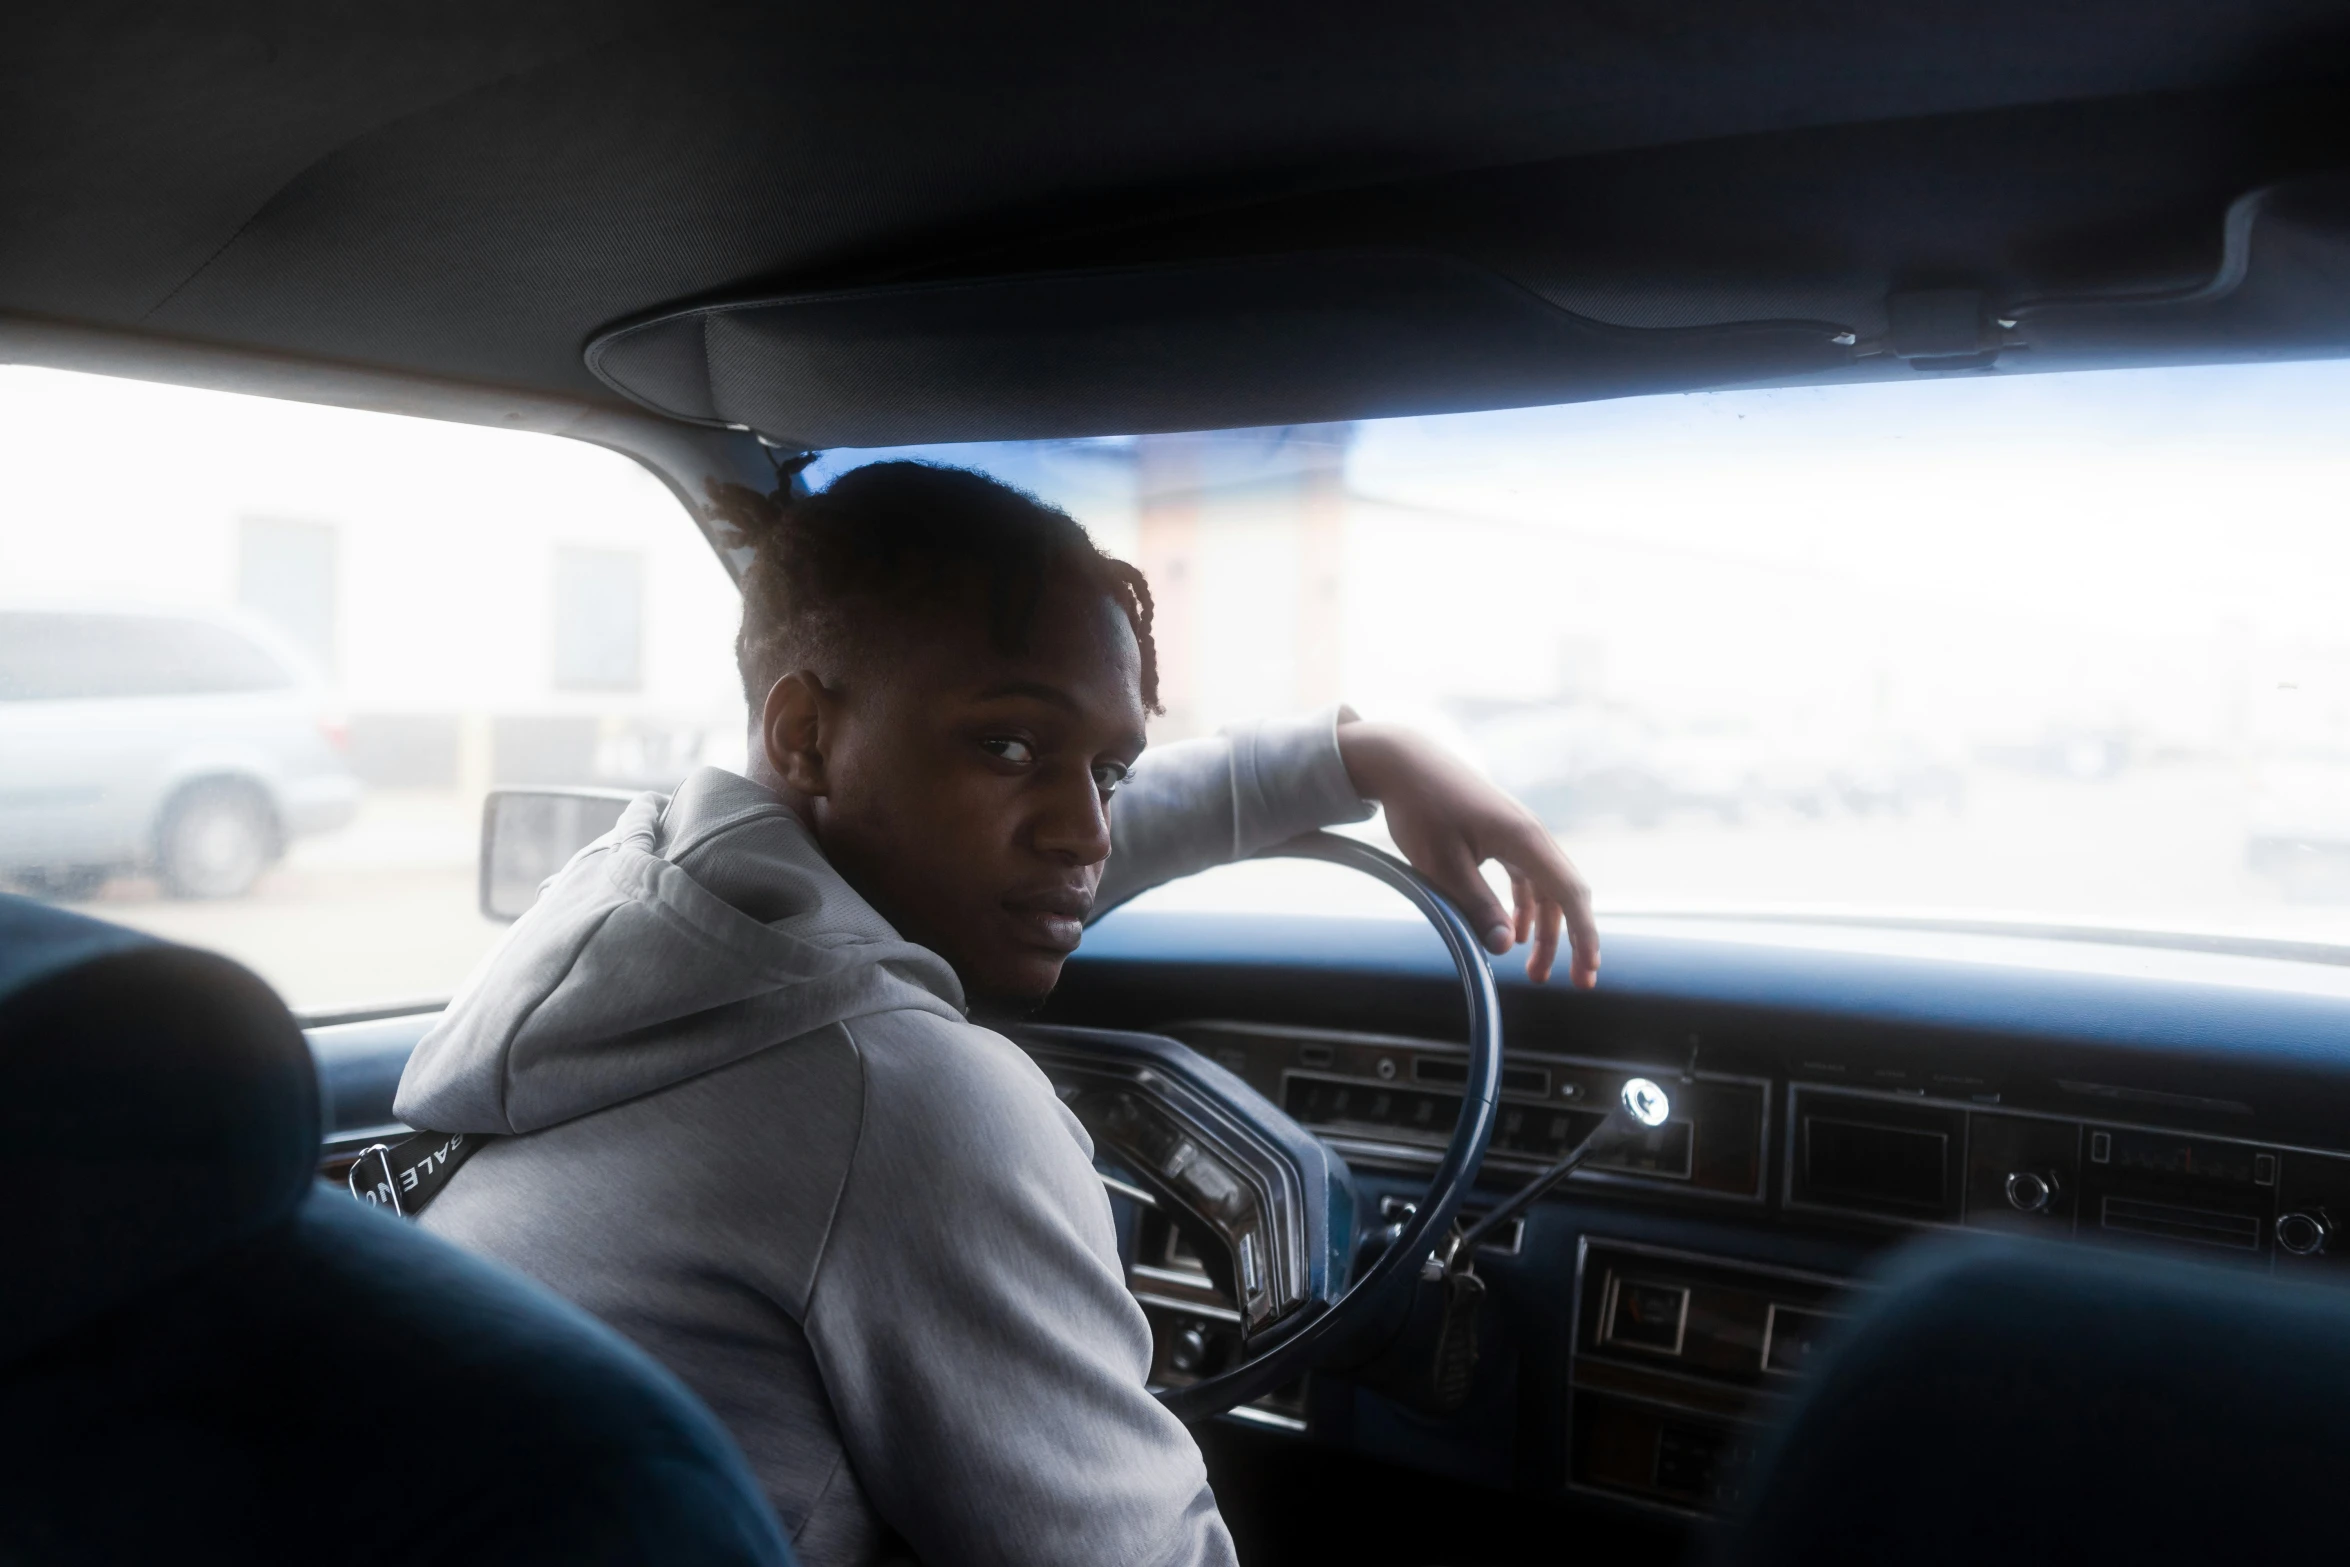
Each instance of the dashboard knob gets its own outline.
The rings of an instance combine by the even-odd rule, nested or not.
[[[1187,1325],[1172,1335],[1168,1347],[1168,1362],[1173,1369],[1189,1374],[1199,1374],[1207,1363],[1209,1344],[1206,1333],[1198,1325]]]
[[[2286,1251],[2297,1256],[2316,1256],[2325,1251],[2330,1231],[2330,1222],[2322,1209],[2302,1209],[2288,1212],[2278,1217],[2275,1223],[2275,1236],[2277,1244]]]
[[[2022,1213],[2035,1214],[2046,1211],[2056,1195],[2057,1182],[2052,1172],[2023,1170],[2008,1173],[2004,1185],[2005,1196],[2011,1207]]]

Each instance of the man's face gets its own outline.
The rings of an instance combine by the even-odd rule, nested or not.
[[[908,618],[887,633],[899,643],[824,697],[823,792],[808,801],[811,824],[830,861],[903,935],[940,953],[957,970],[974,1005],[1026,1007],[1049,995],[1078,939],[1110,849],[1107,796],[1145,746],[1138,645],[1126,615],[1107,596],[1072,573],[1053,580],[1037,606],[1027,651],[1010,655],[996,649],[977,610]]]

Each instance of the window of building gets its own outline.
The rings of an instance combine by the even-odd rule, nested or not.
[[[555,550],[553,683],[559,691],[635,691],[642,685],[643,560],[637,552],[560,546]]]
[[[0,701],[55,701],[215,695],[282,689],[295,684],[285,669],[255,641],[222,624],[180,617],[31,611],[0,613]]]
[[[319,522],[248,516],[240,523],[237,600],[242,607],[279,632],[314,663],[320,673],[331,675],[339,668],[338,633],[337,533],[332,525]]]

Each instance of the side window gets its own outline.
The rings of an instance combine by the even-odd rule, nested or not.
[[[554,554],[553,682],[558,690],[619,692],[634,691],[642,687],[643,559],[637,552],[562,546]]]
[[[0,699],[20,701],[84,700],[221,694],[286,688],[296,683],[291,674],[262,647],[224,626],[173,618],[96,614],[0,613]]]
[[[257,643],[225,627],[197,621],[159,619],[142,625],[134,619],[119,644],[124,655],[125,695],[195,695],[283,689],[298,684],[291,671]]]
[[[0,701],[56,700],[69,695],[86,677],[71,653],[55,634],[55,617],[0,613]]]
[[[0,364],[0,892],[73,903],[107,919],[222,951],[259,971],[300,1010],[333,1010],[449,995],[504,929],[480,915],[477,852],[486,793],[519,784],[671,791],[700,767],[741,767],[747,728],[732,648],[741,601],[723,562],[665,484],[621,454],[550,436]]]

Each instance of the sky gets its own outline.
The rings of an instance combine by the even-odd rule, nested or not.
[[[2008,607],[2123,630],[2171,630],[2182,620],[2256,614],[2270,631],[2333,635],[2350,560],[2350,364],[2311,363],[2027,376],[1971,376],[1898,383],[1648,398],[1524,411],[1382,422],[1364,427],[1349,475],[1363,493],[1518,520],[1539,528],[1835,574],[1860,587]]]

